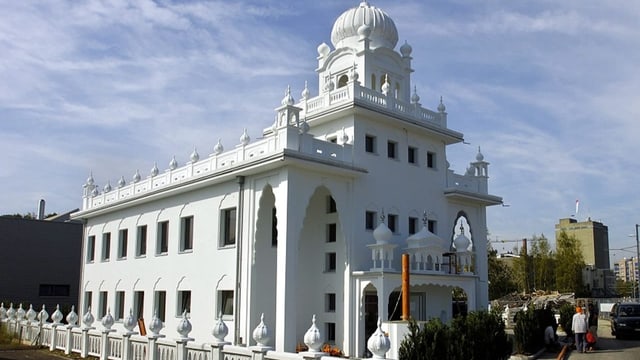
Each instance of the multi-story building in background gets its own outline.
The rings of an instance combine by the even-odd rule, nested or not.
[[[26,311],[31,303],[36,311],[45,305],[50,314],[58,303],[66,314],[73,305],[78,305],[78,296],[81,264],[80,260],[83,224],[79,221],[69,221],[69,213],[44,219],[26,219],[9,216],[0,217],[0,272],[2,280],[0,284],[0,299],[7,309],[13,302],[16,309],[21,304]]]
[[[592,265],[597,269],[610,269],[608,231],[608,227],[597,221],[592,221],[590,217],[586,221],[578,222],[576,219],[570,218],[559,219],[559,223],[555,225],[556,233],[556,241],[563,230],[570,236],[574,236],[580,243],[583,256],[586,265]]]
[[[631,258],[624,258],[617,261],[614,265],[614,271],[616,279],[622,280],[626,282],[633,282],[639,279],[638,257],[633,257]]]
[[[568,236],[576,238],[580,244],[581,251],[586,265],[582,272],[583,283],[592,296],[597,297],[614,295],[615,283],[615,276],[613,272],[610,268],[608,232],[608,227],[600,222],[594,221],[589,218],[585,221],[580,222],[572,218],[563,218],[555,225],[556,233],[556,242],[562,232],[566,232]]]

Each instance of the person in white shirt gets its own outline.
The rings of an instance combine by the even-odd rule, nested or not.
[[[586,346],[585,335],[588,329],[588,324],[586,315],[583,313],[583,309],[579,305],[576,309],[576,314],[573,315],[571,329],[575,335],[575,340],[576,350],[582,353],[586,352]]]

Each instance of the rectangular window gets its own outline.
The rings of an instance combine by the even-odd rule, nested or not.
[[[416,164],[418,163],[417,154],[417,148],[409,146],[408,149],[408,162],[412,164]]]
[[[366,211],[365,216],[365,229],[369,230],[373,230],[376,226],[376,219],[377,213],[373,211]]]
[[[397,143],[392,141],[388,141],[387,148],[387,152],[388,158],[395,159],[397,159]]]
[[[409,217],[408,222],[408,227],[410,236],[411,235],[415,234],[418,230],[418,218],[413,217]]]
[[[432,152],[427,152],[427,167],[430,168],[435,169],[436,165],[436,154]]]
[[[105,261],[109,261],[110,257],[110,247],[111,233],[104,233],[102,239],[102,260]]]
[[[277,214],[276,207],[273,207],[272,210],[271,232],[271,239],[272,245],[273,247],[277,247],[277,242],[278,242],[277,238],[278,234],[277,227]]]
[[[92,307],[92,292],[90,291],[86,291],[84,294],[84,312],[88,312],[88,309]]]
[[[336,294],[334,293],[329,293],[325,294],[325,311],[328,312],[335,312],[336,310]]]
[[[333,197],[331,196],[327,196],[327,213],[335,213],[337,210],[336,203]]]
[[[180,251],[184,252],[185,251],[189,251],[193,249],[193,216],[190,216],[181,218],[181,234]]]
[[[156,254],[166,254],[168,251],[168,231],[169,221],[158,222],[157,243]]]
[[[388,228],[394,233],[396,233],[398,229],[397,225],[398,221],[398,215],[392,214],[388,214],[387,223]]]
[[[100,291],[99,303],[99,307],[97,315],[98,315],[98,319],[102,319],[106,314],[107,312],[108,302],[108,292],[104,291]]]
[[[234,302],[234,292],[229,290],[223,290],[218,292],[219,309],[219,313],[220,313],[224,316],[233,316]]]
[[[137,319],[143,318],[144,314],[144,291],[134,291],[134,309],[133,307],[135,319],[136,318]]]
[[[39,296],[66,297],[70,296],[70,285],[62,284],[39,284]]]
[[[428,230],[433,233],[436,234],[437,232],[437,222],[434,220],[428,220],[427,225]]]
[[[178,291],[177,306],[177,316],[181,316],[184,312],[190,313],[191,309],[191,291],[185,290],[187,291]]]
[[[334,252],[330,252],[325,254],[325,272],[335,272],[336,270],[336,266],[337,262],[336,257],[336,253]]]
[[[326,341],[330,343],[334,343],[336,339],[336,324],[331,322],[327,322],[329,323],[325,323],[326,333]]]
[[[87,262],[93,262],[95,259],[95,235],[94,237],[93,235],[88,237],[87,242]]]
[[[326,242],[332,243],[336,242],[337,238],[337,224],[333,223],[331,224],[327,224],[326,229],[327,235]]]
[[[138,257],[147,255],[146,254],[147,248],[147,225],[137,226],[137,234],[136,255]]]
[[[121,229],[119,232],[118,253],[118,259],[122,259],[126,258],[127,254],[128,240],[128,229]]]
[[[231,208],[222,210],[222,228],[223,246],[234,245],[236,241],[236,208]]]
[[[125,293],[124,291],[116,291],[115,296],[115,310],[113,315],[116,321],[124,319]]]
[[[166,291],[155,291],[154,298],[154,311],[156,311],[159,319],[163,322],[165,321],[166,303]]]
[[[365,151],[368,153],[375,153],[376,151],[376,138],[375,136],[367,135],[365,137]]]

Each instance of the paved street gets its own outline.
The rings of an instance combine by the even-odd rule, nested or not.
[[[635,360],[640,359],[640,336],[637,336],[633,339],[616,340],[611,334],[609,320],[601,320],[599,321],[597,350],[595,352],[582,354],[574,351],[570,354],[569,359],[576,360],[580,359],[605,360]]]
[[[581,359],[600,360],[636,360],[640,359],[640,335],[633,339],[616,340],[611,334],[609,320],[599,320],[597,351],[587,353],[579,353],[575,351],[571,351],[569,355],[566,359],[577,360]],[[546,353],[538,358],[544,360],[556,359],[558,354]]]

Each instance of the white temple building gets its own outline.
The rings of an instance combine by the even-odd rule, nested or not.
[[[171,337],[185,310],[194,328],[189,336],[206,343],[219,315],[230,329],[226,341],[254,346],[251,334],[263,315],[272,337],[270,345],[277,351],[294,351],[314,316],[325,341],[342,349],[346,355],[359,356],[365,352],[367,339],[376,329],[377,318],[387,321],[400,318],[401,253],[411,254],[410,297],[412,316],[422,321],[435,316],[446,321],[452,318],[452,290],[459,287],[466,293],[469,311],[488,308],[486,233],[486,206],[501,204],[502,199],[488,193],[488,166],[479,150],[464,175],[450,170],[446,155],[447,145],[463,142],[463,134],[447,127],[447,112],[441,99],[431,99],[436,111],[425,108],[411,83],[412,49],[406,42],[397,49],[398,35],[395,24],[386,13],[365,1],[336,18],[331,34],[332,47],[324,43],[317,47],[319,90],[305,88],[297,102],[288,89],[273,122],[265,121],[265,130],[248,129],[236,140],[217,141],[210,156],[200,156],[195,149],[186,165],[172,160],[164,170],[155,165],[147,174],[136,172],[131,180],[120,178],[117,184],[99,187],[91,175],[85,183],[82,209],[72,217],[85,220],[80,312],[89,308],[98,319],[110,311],[118,327],[129,310],[148,323],[155,313],[164,323],[166,336]]]

